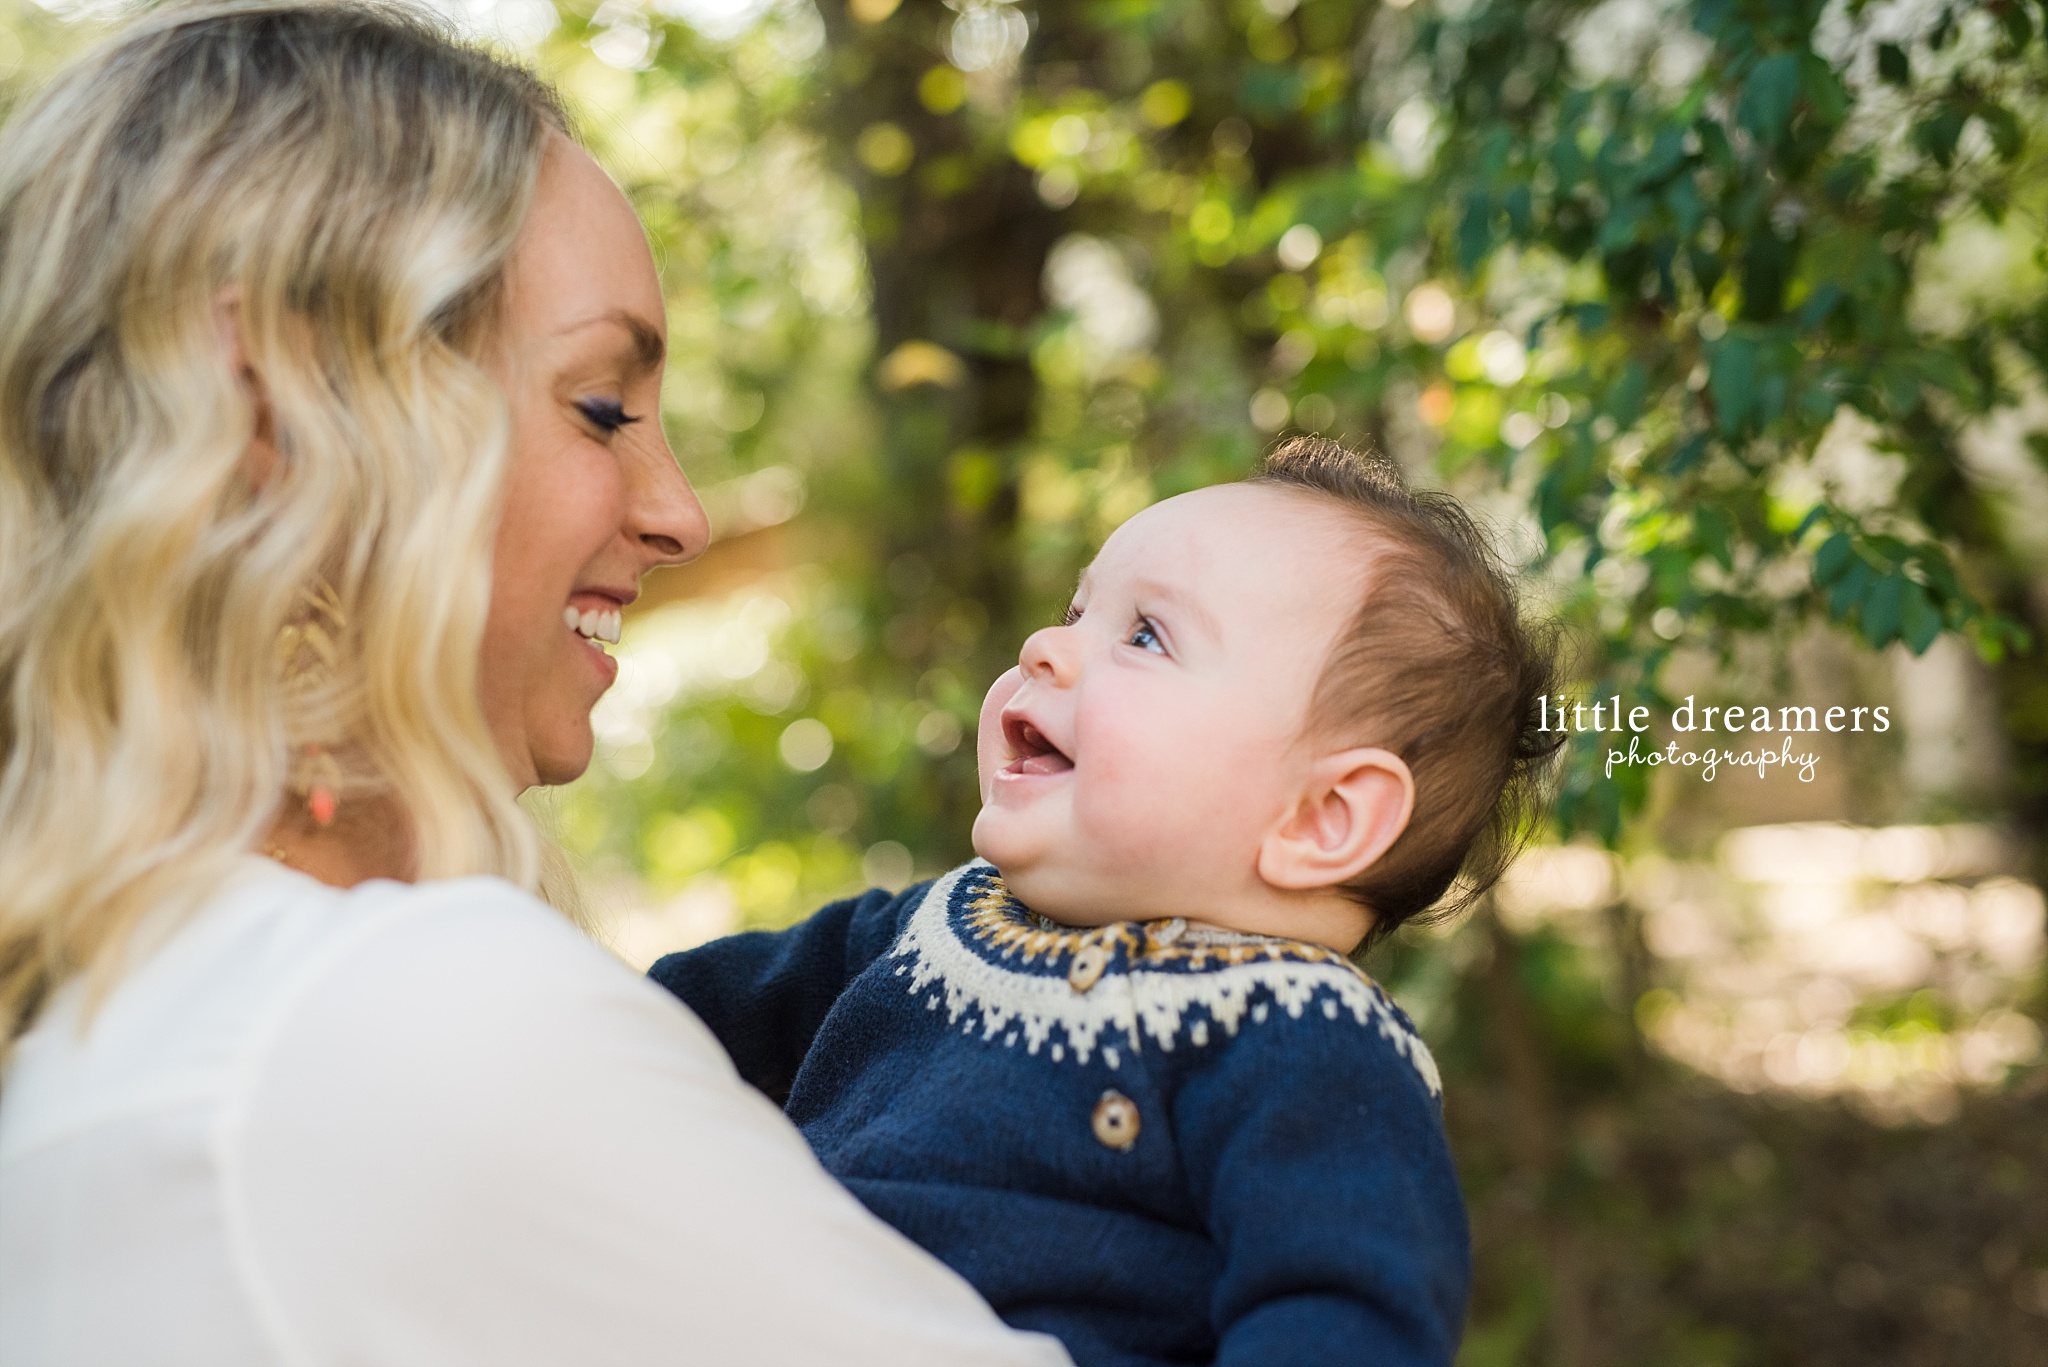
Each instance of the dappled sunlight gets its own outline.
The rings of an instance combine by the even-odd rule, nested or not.
[[[2041,1057],[2042,1034],[2023,1006],[2043,967],[2043,898],[2038,888],[2012,875],[2021,851],[2009,838],[1980,825],[1861,828],[1833,822],[1737,828],[1723,836],[1711,861],[1679,861],[1652,854],[1625,860],[1589,847],[1541,847],[1522,856],[1497,895],[1503,921],[1521,932],[1549,926],[1589,947],[1603,946],[1613,924],[1602,914],[1620,900],[1633,910],[1654,965],[1653,985],[1634,1006],[1638,1022],[1657,1049],[1737,1090],[1847,1099],[1876,1119],[1938,1121],[1953,1113],[1961,1091],[2000,1084],[2011,1070]]]
[[[932,670],[919,682],[918,695],[892,699],[842,687],[818,693],[806,668],[844,660],[861,647],[860,626],[842,592],[811,568],[786,568],[729,593],[668,603],[630,617],[616,654],[620,675],[591,718],[597,744],[592,774],[565,791],[558,822],[565,842],[585,863],[593,919],[601,937],[634,966],[743,928],[788,924],[830,898],[870,886],[900,888],[929,872],[896,837],[854,839],[869,809],[848,777],[971,753],[971,716],[979,696],[958,679]],[[771,806],[736,799],[734,784],[773,795]],[[968,636],[980,629],[969,620],[940,625]],[[764,820],[786,832],[762,839]],[[900,579],[924,573],[902,565]]]

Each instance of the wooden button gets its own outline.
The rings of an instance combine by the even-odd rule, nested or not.
[[[1070,986],[1077,992],[1086,993],[1099,981],[1109,962],[1109,952],[1102,944],[1092,942],[1083,946],[1075,953],[1067,975]]]
[[[1118,1091],[1111,1089],[1104,1092],[1094,1109],[1091,1122],[1094,1135],[1104,1146],[1120,1151],[1129,1150],[1135,1143],[1141,1127],[1139,1111],[1134,1102]]]

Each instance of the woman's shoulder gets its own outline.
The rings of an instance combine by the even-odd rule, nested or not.
[[[534,1092],[611,1081],[625,1059],[657,1057],[665,1068],[731,1075],[730,1064],[699,1021],[547,904],[501,879],[477,877],[408,884],[367,884],[345,891],[303,890],[319,908],[324,940],[316,954],[305,955],[305,980],[258,1033],[245,1075],[252,1114],[279,1111],[340,1122],[359,1106],[406,1119],[415,1136],[456,1134],[488,1116],[513,1123]]]
[[[229,898],[245,895],[253,906],[281,920],[304,921],[317,935],[340,942],[453,922],[468,922],[472,928],[519,939],[544,927],[574,934],[574,929],[561,915],[532,894],[497,876],[477,876],[409,882],[375,878],[348,888],[335,888],[269,860],[256,860],[246,879]]]
[[[482,944],[517,945],[552,932],[574,933],[564,920],[534,897],[499,877],[474,877],[407,883],[377,878],[345,889],[330,886],[267,858],[249,856],[237,861],[215,891],[194,901],[164,908],[143,920],[134,937],[120,993],[192,976],[218,979],[242,974],[284,991],[364,945],[392,937],[414,937],[457,922],[483,935]]]
[[[214,1211],[210,1248],[277,1343],[330,1348],[333,1359],[468,1362],[668,1361],[1022,1364],[1066,1361],[1052,1344],[1008,1335],[963,1283],[878,1222],[821,1170],[787,1120],[740,1079],[700,1021],[535,899],[495,879],[328,890],[280,870],[263,869],[181,926],[108,1001],[87,1038],[59,1028],[42,1034],[41,1086],[22,1090],[17,1066],[0,1109],[0,1165],[77,1136],[67,1170],[88,1189],[120,1193],[102,1266],[119,1266],[139,1221]],[[151,1191],[92,1179],[91,1164],[132,1176],[143,1162],[167,1178]],[[103,1049],[111,1017],[128,1014],[118,1061],[64,1050]],[[810,1315],[778,1315],[776,1288],[803,1285]],[[94,1090],[117,1074],[128,1091],[118,1098]]]
[[[407,884],[379,881],[348,889],[300,888],[317,945],[297,956],[306,981],[282,1004],[269,1047],[274,1051],[335,1037],[353,1057],[382,1045],[416,1067],[489,1071],[500,1064],[515,1070],[532,1067],[541,1041],[554,1056],[600,1042],[616,1048],[621,1032],[645,1039],[650,1031],[667,1046],[697,1046],[723,1066],[724,1056],[697,1021],[559,912],[528,892],[496,877],[468,877]],[[299,920],[300,907],[290,907],[283,918]]]
[[[305,1040],[307,1024],[348,1036],[373,1019],[411,1039],[424,1056],[459,1048],[488,1052],[490,1039],[454,1028],[460,1020],[496,1014],[531,1023],[539,1012],[574,1021],[577,1004],[612,996],[670,1012],[667,1029],[674,1030],[674,1006],[547,905],[504,880],[478,877],[409,884],[379,881],[337,890],[262,858],[240,864],[217,892],[189,909],[167,908],[137,929],[128,967],[97,1000],[94,983],[81,977],[63,988],[15,1050],[8,1069],[9,1140],[92,1127],[100,1116],[231,1099],[263,1074],[283,1043]]]
[[[332,980],[343,979],[342,996],[362,1009],[419,1016],[423,1028],[444,1015],[447,1001],[506,992],[582,992],[633,987],[635,976],[551,907],[502,878],[470,877],[407,883],[376,879],[343,890],[266,860],[250,860],[228,887],[150,947],[109,1007],[133,1006],[142,1016],[165,1015],[169,998],[199,998],[238,1013],[252,1046],[276,1036],[284,1020],[303,1011],[316,995],[332,998]],[[185,1000],[168,1013],[185,1016],[197,1003]]]
[[[878,1224],[826,1176],[780,1112],[742,1082],[710,1032],[688,1010],[537,901],[488,879],[370,894],[382,926],[303,994],[254,1068],[227,1156],[251,1255],[285,1314],[314,1342],[364,1345],[368,1302],[430,1347],[420,1361],[1022,1362],[1030,1359],[968,1295]],[[801,1283],[822,1317],[817,1325],[777,1321],[769,1287]],[[948,1336],[972,1346],[948,1357],[931,1350]]]
[[[632,981],[635,976],[559,911],[501,877],[475,876],[410,883],[376,880],[345,890],[317,887],[308,895],[316,901],[324,895],[337,900],[332,913],[323,916],[337,944],[358,948],[375,964],[388,959],[417,962],[424,956],[444,968],[461,968],[464,976],[488,980],[506,972],[539,973],[549,978],[597,976],[605,981]]]
[[[280,988],[303,987],[330,973],[373,974],[430,969],[445,992],[458,978],[487,986],[509,974],[549,980],[597,980],[603,984],[632,983],[634,976],[558,911],[501,877],[477,876],[408,883],[379,879],[342,890],[275,865],[257,872],[200,921],[216,920],[218,940],[252,958],[275,958],[280,972],[270,975]],[[192,927],[202,938],[208,928]]]

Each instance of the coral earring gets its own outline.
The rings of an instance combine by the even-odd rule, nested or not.
[[[314,743],[304,747],[308,765],[313,771],[305,791],[308,812],[317,827],[325,828],[333,822],[338,806],[336,790],[341,784],[342,776],[338,766],[322,745]]]

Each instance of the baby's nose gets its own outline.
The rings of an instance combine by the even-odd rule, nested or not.
[[[1073,647],[1073,629],[1064,626],[1042,628],[1027,638],[1020,652],[1020,667],[1026,678],[1059,685],[1072,684],[1077,672],[1077,653]]]

